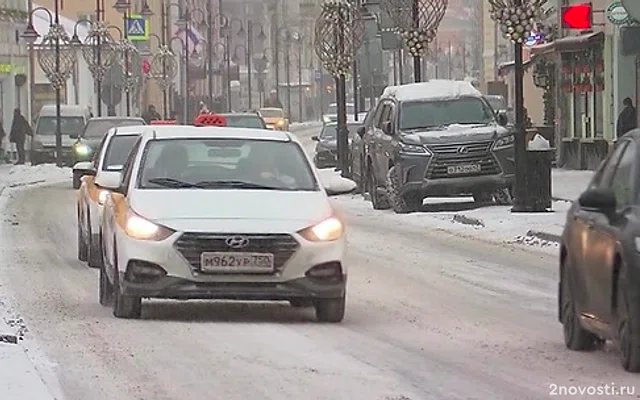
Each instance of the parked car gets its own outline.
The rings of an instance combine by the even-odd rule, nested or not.
[[[257,129],[268,129],[265,120],[256,112],[248,112],[244,113],[224,113],[218,114],[225,118],[228,127],[248,128]]]
[[[314,162],[317,168],[327,168],[336,167],[337,163],[337,151],[338,147],[337,142],[337,123],[330,123],[323,126],[319,136],[312,136],[312,140],[317,142],[315,149]],[[349,133],[348,142],[350,148],[353,141],[353,137],[357,135],[357,131],[363,125],[360,123],[348,123],[347,128]]]
[[[79,189],[77,199],[78,251],[78,260],[87,262],[90,268],[99,268],[102,262],[102,255],[100,251],[99,224],[102,213],[102,207],[109,192],[105,187],[119,184],[120,172],[142,129],[142,126],[135,127],[122,127],[110,129],[96,148],[96,152],[92,161],[78,163],[73,167],[74,175],[83,175]]]
[[[510,192],[514,178],[514,134],[504,127],[507,123],[504,114],[495,114],[480,92],[468,82],[447,80],[431,80],[427,82],[386,88],[377,105],[371,126],[365,134],[367,190],[371,195],[374,209],[393,208],[396,213],[406,213],[419,210],[425,198],[431,196],[472,195],[475,201],[483,203],[495,200],[499,203],[509,203],[511,199]]]
[[[95,152],[109,130],[115,127],[136,126],[146,125],[145,121],[141,118],[137,117],[124,117],[110,116],[108,117],[96,117],[89,119],[82,132],[72,147],[72,161],[74,165],[81,162],[93,160]],[[74,189],[78,189],[80,184],[80,172],[73,174],[73,185]]]
[[[274,130],[289,131],[289,121],[286,114],[284,110],[280,108],[261,108],[259,111],[260,116],[264,119],[268,129]]]
[[[102,305],[112,305],[114,316],[121,318],[137,318],[141,316],[142,298],[251,300],[256,301],[289,301],[293,307],[314,305],[318,320],[336,323],[342,321],[345,312],[347,268],[344,262],[346,243],[344,224],[331,202],[302,146],[295,136],[286,132],[216,127],[158,126],[143,132],[125,165],[119,183],[110,185],[101,223],[103,266],[100,271],[99,299]]]
[[[560,252],[558,307],[558,319],[563,324],[564,340],[567,348],[579,351],[593,350],[602,347],[606,339],[618,342],[623,369],[632,372],[640,372],[640,135],[640,129],[635,129],[619,139],[615,149],[607,158],[596,172],[588,188],[570,208],[562,236]]]
[[[511,125],[515,124],[515,115],[512,107],[508,106],[508,105],[504,97],[500,95],[484,95],[485,98],[492,108],[496,113],[504,113],[507,117],[510,126]]]
[[[355,111],[355,105],[352,103],[346,103],[347,122],[357,122],[361,121],[366,117],[366,113],[360,112],[358,113],[358,117],[356,120]],[[337,122],[337,103],[330,103],[327,113],[322,116],[323,124],[329,124]]]
[[[41,109],[36,120],[34,132],[30,145],[30,161],[34,165],[45,163],[55,162],[57,157],[56,138],[57,125],[56,110],[56,105],[44,105]],[[70,166],[74,165],[73,146],[77,138],[81,135],[90,116],[89,110],[85,107],[73,105],[60,105],[61,117],[60,122],[62,138],[62,156],[64,165]]]

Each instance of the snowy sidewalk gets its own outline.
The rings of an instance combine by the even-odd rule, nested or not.
[[[63,398],[55,377],[33,339],[28,336],[27,325],[11,305],[10,296],[10,289],[0,282],[0,399],[59,400]],[[4,213],[5,204],[13,190],[19,190],[23,187],[57,182],[71,181],[71,169],[63,169],[50,165],[42,165],[34,167],[27,165],[15,166],[0,163],[0,221],[3,225],[0,229],[0,237],[5,227],[13,223]],[[2,255],[0,251],[0,260]]]

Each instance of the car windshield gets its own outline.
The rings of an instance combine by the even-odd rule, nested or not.
[[[102,170],[120,170],[125,163],[139,135],[116,135],[110,140],[103,163]]]
[[[88,121],[87,125],[82,134],[82,138],[101,138],[112,128],[116,127],[133,126],[137,126],[144,125],[143,121],[139,119],[102,119],[104,120],[97,119],[93,119]]]
[[[320,135],[323,140],[336,140],[337,136],[337,125],[325,125]],[[347,128],[349,132],[349,136],[353,136],[357,129],[363,125],[359,124],[347,124]]]
[[[225,115],[226,122],[228,127],[232,127],[253,128],[260,129],[265,128],[263,121],[259,116],[247,116],[229,115]]]
[[[266,118],[283,118],[284,116],[283,110],[277,109],[261,109],[260,112],[261,115]]]
[[[487,124],[494,121],[494,114],[484,101],[479,98],[471,97],[464,97],[450,100],[426,101],[406,102],[401,104],[399,130],[412,130],[424,128],[443,127],[455,124]]]
[[[62,116],[60,120],[62,135],[80,135],[85,127],[85,119],[82,117],[68,117]],[[39,117],[36,130],[36,135],[56,135],[56,117]]]
[[[337,114],[337,105],[335,104],[331,104],[328,109],[327,115],[328,114],[333,115]],[[349,115],[353,115],[355,110],[355,108],[353,104],[347,104],[347,108],[346,106],[348,116]]]
[[[235,139],[166,139],[149,141],[140,169],[139,187],[145,189],[171,188],[172,189],[249,189],[295,191],[317,191],[319,187],[308,162],[300,145],[293,142],[282,142],[263,140]]]
[[[493,110],[497,112],[497,111],[504,110],[507,108],[505,100],[500,96],[489,96],[485,98],[488,102]]]

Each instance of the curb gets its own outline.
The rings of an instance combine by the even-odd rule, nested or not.
[[[561,236],[559,235],[554,234],[546,232],[540,231],[529,230],[527,233],[527,236],[535,237],[542,240],[559,243],[561,242]]]

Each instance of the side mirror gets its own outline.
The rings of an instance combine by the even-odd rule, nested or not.
[[[97,171],[93,168],[93,166],[92,162],[79,162],[74,165],[72,169],[74,173],[79,173],[83,176],[88,175],[95,176]]]
[[[612,189],[593,188],[595,189],[589,189],[581,194],[578,200],[580,206],[586,209],[602,213],[608,216],[612,216],[615,212],[617,205],[615,194]]]
[[[502,110],[498,112],[497,117],[497,121],[499,125],[503,126],[507,126],[509,122],[507,114],[508,113],[504,110]]]
[[[366,130],[365,132],[365,128],[364,126],[357,128],[357,133],[360,138],[363,138],[365,134]]]
[[[388,135],[393,135],[392,126],[392,125],[391,121],[388,121],[383,124],[383,132]]]
[[[311,137],[312,140],[318,142],[320,141],[319,136],[315,135]]]
[[[103,171],[96,177],[95,184],[101,188],[113,191],[118,191],[121,185],[122,176],[121,172],[115,171]]]

